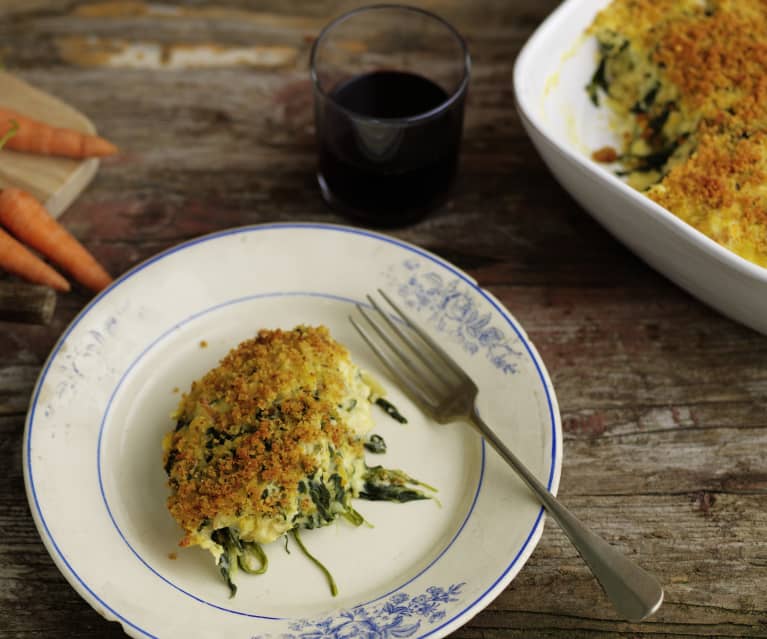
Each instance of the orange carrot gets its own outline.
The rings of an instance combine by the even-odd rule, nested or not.
[[[6,188],[0,192],[0,223],[21,241],[40,252],[68,272],[79,282],[91,290],[98,292],[108,285],[112,280],[110,276],[89,252],[62,226],[57,222],[33,196],[17,188]]]
[[[117,152],[117,147],[104,138],[64,128],[58,128],[40,121],[29,118],[9,109],[0,108],[0,137],[4,136],[13,126],[14,121],[18,126],[18,131],[6,142],[6,148],[14,150],[47,155],[61,156],[79,159],[91,157],[101,157],[111,155]]]
[[[9,272],[25,279],[33,283],[45,285],[65,293],[70,290],[70,285],[64,277],[0,228],[0,267]]]

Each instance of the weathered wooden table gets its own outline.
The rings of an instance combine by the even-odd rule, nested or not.
[[[463,638],[538,637],[767,637],[767,338],[719,316],[647,267],[596,225],[553,180],[524,134],[514,108],[511,78],[513,60],[527,37],[557,3],[553,0],[437,0],[421,3],[450,19],[468,38],[474,62],[459,180],[449,202],[425,221],[392,234],[431,250],[465,269],[513,311],[539,349],[557,389],[566,437],[560,494],[578,515],[658,575],[666,587],[666,602],[658,614],[639,626],[616,620],[601,591],[563,534],[550,522],[530,561],[506,591],[454,636]],[[334,0],[159,3],[61,0],[0,0],[0,55],[7,69],[80,108],[124,153],[104,164],[94,183],[61,219],[116,275],[162,249],[205,232],[244,224],[293,220],[345,222],[322,204],[314,178],[313,117],[307,62],[311,40],[325,22],[354,3]],[[41,543],[27,505],[22,475],[22,433],[31,390],[49,349],[88,297],[79,292],[62,296],[51,326],[0,324],[0,637],[119,637],[122,629],[100,618],[63,579]]]

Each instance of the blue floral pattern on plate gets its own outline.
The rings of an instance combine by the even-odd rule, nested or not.
[[[450,603],[458,601],[460,593],[465,583],[457,583],[445,588],[434,586],[429,587],[425,593],[415,596],[411,596],[403,592],[397,592],[382,601],[341,611],[336,616],[315,620],[298,620],[290,624],[291,632],[278,635],[254,635],[250,639],[397,639],[415,636],[424,622],[431,624],[437,623],[446,617],[445,607]]]
[[[419,260],[410,259],[403,262],[400,268],[389,270],[388,278],[407,307],[415,310],[428,312],[427,322],[435,329],[473,355],[482,352],[490,363],[503,373],[512,374],[518,372],[518,360],[525,355],[516,336],[509,336],[491,323],[492,315],[490,311],[482,312],[476,296],[463,280],[456,278],[446,278],[442,273],[423,265]]]

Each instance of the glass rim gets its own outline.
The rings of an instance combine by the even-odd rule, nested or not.
[[[383,3],[360,7],[344,13],[330,21],[319,33],[312,44],[309,61],[311,78],[314,91],[332,103],[338,109],[353,118],[360,119],[382,125],[399,126],[426,121],[440,114],[448,109],[465,93],[469,83],[471,67],[471,59],[466,41],[453,25],[443,18],[433,12],[417,7],[402,4],[390,3]],[[319,46],[327,34],[337,26],[361,13],[392,9],[416,13],[438,22],[452,34],[459,44],[463,61],[462,77],[456,88],[451,93],[448,98],[435,107],[418,115],[393,118],[369,117],[354,111],[343,106],[321,87],[316,68],[316,59]]]

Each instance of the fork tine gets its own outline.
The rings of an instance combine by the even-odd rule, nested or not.
[[[435,362],[426,356],[423,349],[416,344],[412,337],[402,330],[370,295],[367,295],[367,299],[392,330],[409,348],[420,360],[428,370],[438,377],[445,386],[449,387],[451,382],[437,366],[435,366]],[[408,318],[405,318],[406,323]]]
[[[418,366],[414,362],[395,342],[386,332],[381,326],[379,322],[374,320],[361,305],[357,305],[358,310],[368,323],[375,331],[388,348],[391,353],[395,355],[402,364],[407,369],[409,377],[419,382],[424,391],[430,394],[436,404],[441,394],[439,389],[432,380],[430,376],[425,376],[423,370],[419,370]],[[379,308],[378,313],[383,315]]]
[[[441,360],[446,367],[450,369],[453,374],[461,380],[467,380],[467,375],[447,352],[432,338],[426,332],[416,325],[412,319],[382,290],[378,289],[379,294],[395,311],[399,316]]]
[[[433,411],[436,407],[435,403],[430,399],[410,377],[403,374],[393,362],[389,356],[378,346],[361,326],[360,326],[350,314],[349,320],[365,342],[385,366],[397,381],[400,387],[409,392],[415,401],[420,403],[427,408]]]

